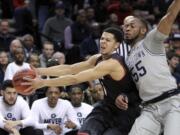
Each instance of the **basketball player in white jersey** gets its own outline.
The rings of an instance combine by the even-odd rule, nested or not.
[[[145,22],[141,18],[130,16],[124,20],[123,28],[125,39],[128,43],[132,45],[131,51],[128,58],[126,62],[128,67],[131,72],[133,78],[139,91],[140,96],[144,102],[142,112],[139,118],[137,118],[129,134],[132,135],[159,135],[162,128],[164,131],[164,135],[180,135],[180,97],[176,82],[170,72],[167,62],[165,48],[163,45],[163,43],[170,33],[171,27],[175,20],[179,12],[180,8],[180,0],[174,0],[170,6],[166,14],[160,21],[156,28],[155,28],[147,34],[147,27]]]

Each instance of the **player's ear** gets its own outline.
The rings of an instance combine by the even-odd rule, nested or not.
[[[141,28],[141,34],[144,35],[147,33],[147,29],[145,28]]]
[[[120,43],[121,42],[117,42],[115,46],[115,50],[116,49],[119,47]]]

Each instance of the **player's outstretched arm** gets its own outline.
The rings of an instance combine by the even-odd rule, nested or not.
[[[81,62],[70,65],[62,65],[54,66],[47,68],[39,68],[35,69],[39,75],[55,76],[58,76],[70,74],[75,74],[84,70],[91,68],[93,64],[94,66],[95,62],[96,58],[97,60],[97,55],[95,55],[93,56],[86,61]]]
[[[67,75],[61,76],[57,78],[45,80],[37,78],[33,79],[25,78],[26,81],[28,81],[21,84],[24,85],[30,85],[30,87],[26,90],[29,91],[29,89],[33,89],[35,90],[39,88],[41,88],[47,86],[66,86],[76,84],[83,82],[89,81],[101,78],[102,77],[109,74],[110,75],[114,74],[112,75],[115,77],[114,79],[120,80],[125,74],[124,68],[121,66],[120,65],[118,61],[110,59],[111,60],[107,60],[100,63],[95,67],[78,73],[79,74],[71,75]],[[118,71],[116,71],[117,69]],[[116,73],[118,72],[118,74]]]
[[[166,14],[165,15],[160,21],[157,28],[158,28],[158,30],[162,33],[166,35],[169,35],[171,30],[171,28],[180,10],[180,0],[174,0],[170,6],[169,7]]]

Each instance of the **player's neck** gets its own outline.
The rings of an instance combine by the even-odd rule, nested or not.
[[[112,54],[116,52],[113,52],[109,54],[102,54],[102,58],[103,60],[107,60],[107,59],[111,58]]]

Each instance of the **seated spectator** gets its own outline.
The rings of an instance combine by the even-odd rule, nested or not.
[[[12,80],[13,77],[16,72],[23,69],[30,69],[30,67],[29,63],[24,62],[25,58],[25,56],[23,48],[16,48],[18,49],[14,50],[14,60],[15,58],[14,62],[9,63],[5,72],[5,75],[4,80]]]
[[[175,78],[178,85],[180,88],[180,73],[176,71],[177,67],[179,63],[179,56],[173,52],[168,52],[167,55],[168,59],[168,63],[172,74]]]
[[[29,55],[29,59],[28,57],[27,61],[31,66],[36,67],[34,68],[40,67],[40,62],[39,55],[36,53],[32,53]]]
[[[92,98],[91,104],[94,105],[96,105],[94,104],[104,99],[104,89],[100,82],[97,80],[95,80],[94,83],[94,88],[89,90]]]
[[[4,50],[5,51],[9,51],[9,47],[12,40],[15,39],[15,36],[10,33],[10,29],[9,22],[8,20],[2,20],[0,23],[0,51]]]
[[[22,97],[18,96],[16,91],[15,88],[14,88],[11,80],[7,80],[3,82],[2,87],[2,97],[0,97],[0,102],[1,114],[3,118],[4,119],[1,119],[0,120],[1,125],[0,126],[0,135],[9,135],[9,133],[14,133],[14,129],[19,130],[20,134],[23,135],[36,135],[35,130],[27,124],[26,125],[25,119],[27,119],[28,118],[30,113],[30,109],[27,103]],[[22,124],[22,126],[21,127],[17,126],[17,127],[12,124],[17,122],[21,122]],[[41,134],[37,134],[38,135],[43,135]],[[4,122],[2,121],[3,120],[4,120]],[[16,135],[15,133],[14,135]]]
[[[34,37],[32,35],[28,34],[27,34],[22,37],[22,41],[25,53],[27,59],[29,57],[30,53],[37,52],[37,49],[35,44],[34,43]]]
[[[61,92],[59,88],[57,87],[48,87],[47,90],[46,95],[47,97],[37,100],[33,103],[32,108],[32,117],[33,119],[36,123],[36,128],[42,129],[44,133],[44,135],[58,135],[63,133],[65,127],[70,129],[74,129],[79,128],[79,123],[77,119],[76,114],[70,102],[66,100],[60,99],[59,98]],[[65,118],[67,118],[67,121],[65,121]]]
[[[69,95],[71,103],[73,106],[76,112],[78,120],[79,120],[80,125],[83,125],[83,123],[88,114],[92,111],[93,107],[90,105],[84,102],[83,103],[84,94],[83,96],[83,91],[81,87],[82,86],[76,85],[72,85],[70,88]]]
[[[55,52],[52,57],[52,59],[57,59],[59,64],[59,65],[64,64],[65,64],[65,60],[66,62],[65,58],[65,54],[61,52]]]
[[[12,42],[10,44],[8,55],[9,59],[9,62],[13,62],[14,60],[14,51],[18,48],[23,48],[23,46],[20,40],[19,39],[16,39],[12,40]]]
[[[3,51],[0,51],[0,83],[1,85],[4,79],[4,77],[5,71],[9,62],[8,56],[7,52]]]
[[[51,59],[54,52],[54,45],[50,42],[45,42],[44,44],[43,42],[42,55],[41,53],[39,57],[40,59],[40,66],[43,67],[47,67],[47,63],[49,59]]]

